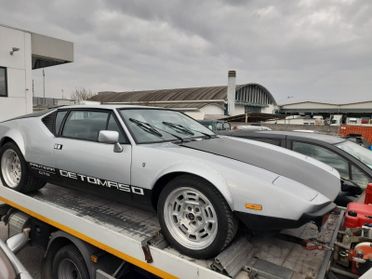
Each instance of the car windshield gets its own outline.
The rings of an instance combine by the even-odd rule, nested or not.
[[[362,162],[372,169],[372,151],[369,150],[353,142],[347,140],[338,144],[336,144],[337,147],[348,153]]]
[[[191,118],[179,112],[170,110],[156,109],[120,109],[120,113],[137,143],[149,143],[170,141],[179,140],[184,140],[203,137],[210,138],[216,136],[213,132]]]

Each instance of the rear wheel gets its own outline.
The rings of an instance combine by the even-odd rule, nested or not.
[[[236,233],[238,223],[222,195],[211,185],[206,181],[190,175],[184,175],[174,179],[165,186],[160,195],[158,205],[158,214],[163,233],[170,243],[183,254],[196,258],[210,258],[215,256],[230,243]]]
[[[45,182],[39,179],[29,175],[29,171],[25,160],[21,152],[15,143],[9,142],[0,147],[0,177],[3,185],[18,191],[26,193],[38,190],[44,186]]]
[[[52,278],[61,279],[89,279],[89,274],[86,265],[82,256],[78,250],[75,246],[71,244],[63,247],[57,251],[53,259],[52,268]]]

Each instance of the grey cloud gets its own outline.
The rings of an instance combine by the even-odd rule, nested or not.
[[[241,0],[169,1],[163,0],[151,1],[139,0],[45,1],[1,1],[0,18],[3,23],[74,41],[75,45],[75,63],[47,69],[48,79],[48,94],[60,96],[62,87],[66,95],[77,87],[85,87],[95,91],[162,88],[225,84],[227,70],[233,68],[238,71],[238,82],[259,82],[266,86],[279,101],[286,100],[286,96],[295,96],[295,100],[307,99],[339,102],[371,99],[372,54],[370,50],[372,43],[372,3],[360,0],[307,0],[295,1],[255,0]],[[36,83],[40,80],[40,71],[34,71]]]

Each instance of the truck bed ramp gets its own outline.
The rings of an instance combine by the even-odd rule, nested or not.
[[[0,185],[0,200],[16,209],[78,238],[125,261],[156,275],[162,278],[240,278],[292,278],[317,278],[322,266],[329,261],[330,255],[324,251],[308,251],[296,243],[291,243],[278,239],[274,236],[265,236],[259,235],[248,239],[241,234],[230,246],[214,259],[208,260],[197,260],[185,256],[170,247],[160,233],[160,227],[155,213],[142,210],[78,191],[54,185],[47,184],[44,188],[32,195],[26,195]],[[319,236],[327,243],[331,240],[336,230],[338,216],[331,216],[325,228]],[[316,232],[311,223],[301,228],[290,232],[302,237]]]

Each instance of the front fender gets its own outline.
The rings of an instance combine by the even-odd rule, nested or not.
[[[223,176],[219,174],[216,170],[210,167],[197,163],[193,162],[191,163],[178,163],[167,168],[158,173],[155,180],[156,182],[164,176],[169,174],[182,172],[183,173],[188,173],[192,175],[198,176],[206,180],[216,187],[216,189],[219,190],[231,208],[233,208],[233,201],[231,193],[229,189],[226,181]],[[153,187],[156,184],[154,183]]]

